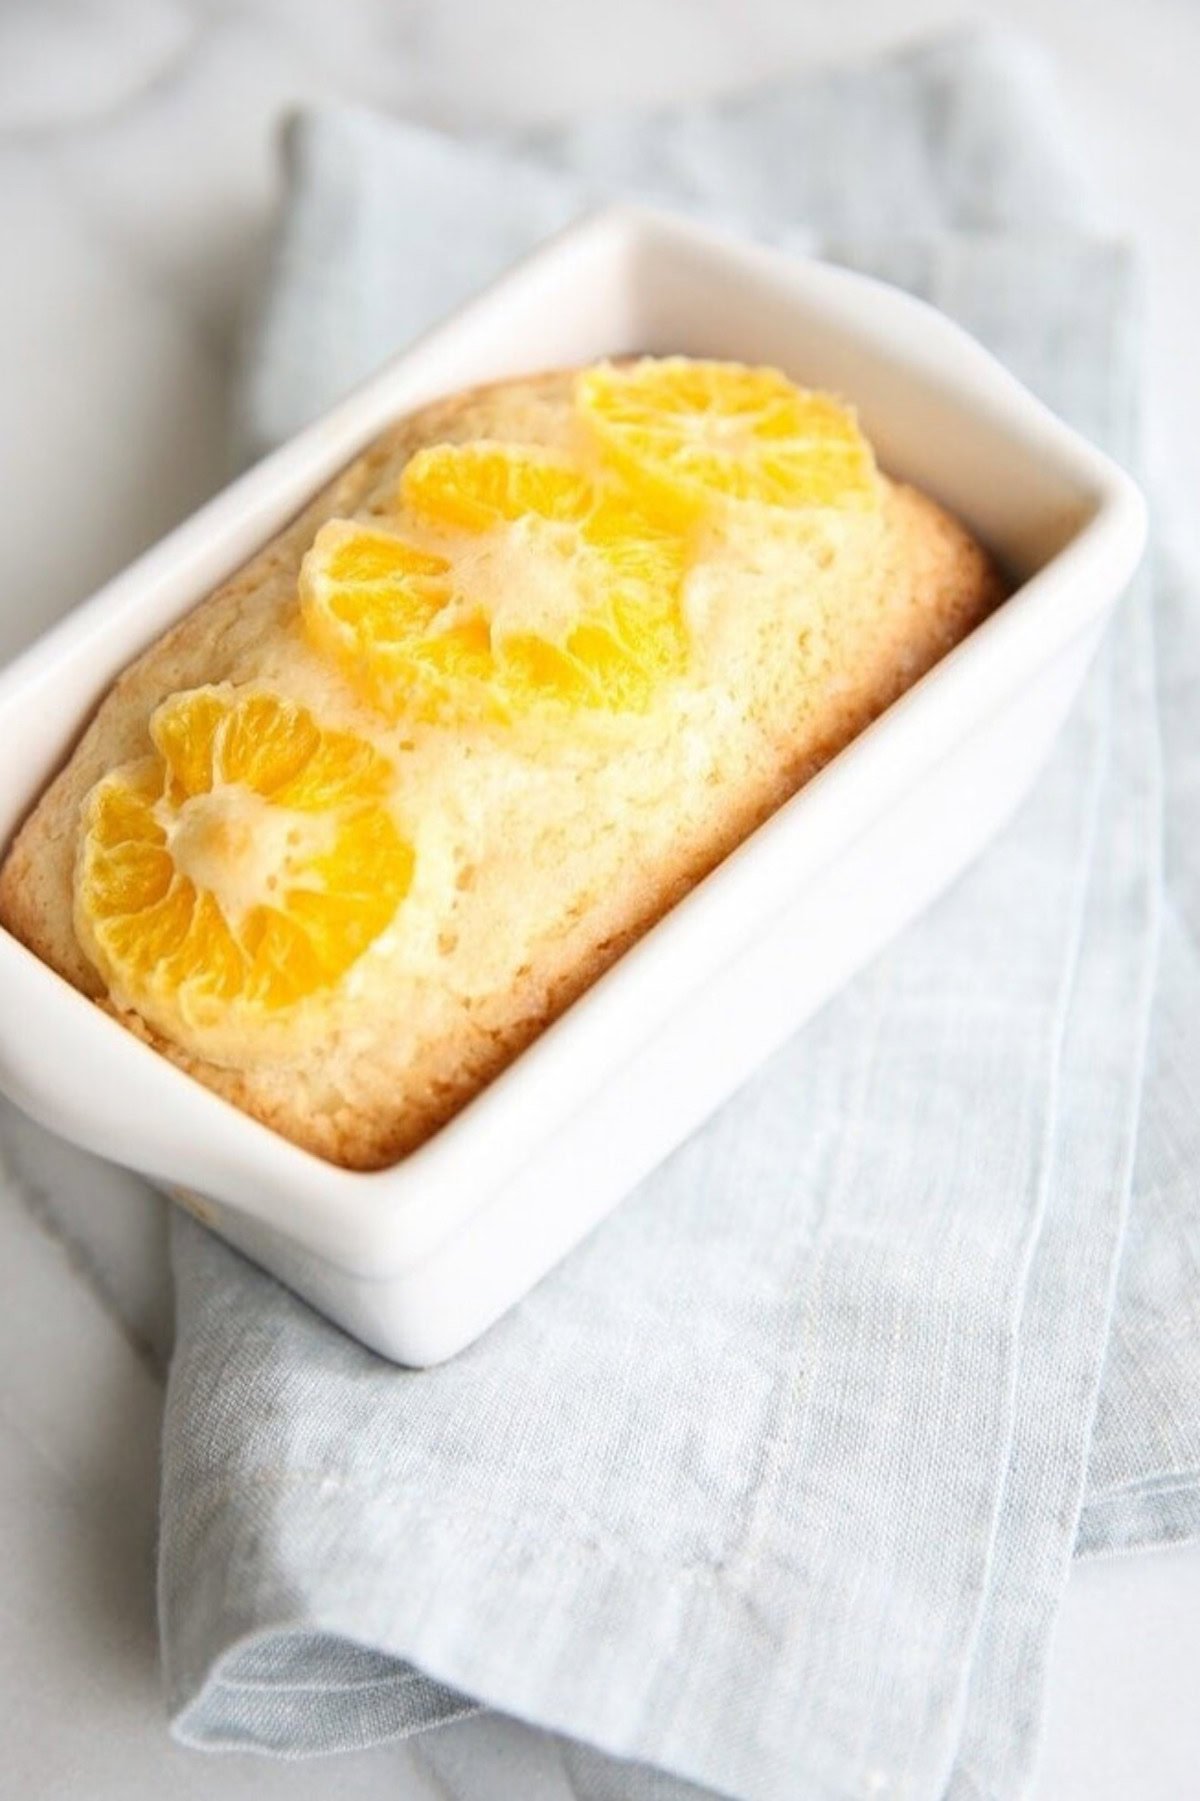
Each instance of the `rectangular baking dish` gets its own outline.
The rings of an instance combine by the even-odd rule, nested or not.
[[[1130,478],[1051,414],[964,332],[922,302],[858,274],[749,246],[651,211],[618,207],[587,218],[547,244],[319,421],[240,479],[56,627],[0,675],[0,735],[22,751],[0,767],[0,842],[9,838],[119,670],[272,535],[392,419],[442,393],[475,383],[626,352],[677,352],[770,363],[852,399],[886,469],[925,488],[966,521],[1021,581],[1002,608],[746,842],[452,1122],[398,1166],[370,1175],[344,1171],[306,1153],[227,1104],[139,1042],[0,930],[0,1086],[39,1121],[88,1149],[141,1171],[362,1341],[406,1365],[448,1358],[494,1322],[838,987],[950,881],[1006,820],[1036,775],[1145,541],[1144,506]]]

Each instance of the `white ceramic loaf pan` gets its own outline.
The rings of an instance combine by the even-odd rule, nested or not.
[[[0,741],[22,749],[0,763],[0,841],[5,841],[61,762],[108,684],[135,655],[269,538],[390,420],[440,394],[478,382],[638,350],[767,362],[852,399],[886,469],[929,491],[970,525],[1022,582],[1004,606],[742,846],[460,1115],[397,1167],[364,1175],[329,1166],[240,1113],[145,1047],[0,930],[0,1086],[39,1121],[89,1149],[142,1171],[353,1334],[399,1362],[427,1366],[467,1345],[525,1292],[843,982],[942,889],[1008,818],[1041,764],[1144,543],[1144,505],[1128,476],[1053,416],[964,333],[924,303],[861,276],[731,241],[654,213],[619,208],[590,218],[553,240],[323,419],[240,479],[0,674]]]

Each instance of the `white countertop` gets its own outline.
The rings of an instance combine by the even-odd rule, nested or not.
[[[813,0],[426,0],[6,0],[0,7],[0,215],[6,270],[0,290],[0,489],[6,573],[0,616],[1,660],[222,484],[230,351],[254,280],[274,184],[273,121],[304,98],[348,96],[447,126],[546,119],[594,107],[699,94],[820,59],[861,51],[982,13],[959,0],[868,0],[841,9]],[[7,1109],[0,1111],[0,1660],[0,1758],[13,1791],[31,1801],[160,1801],[161,1797],[306,1801],[335,1789],[342,1800],[566,1801],[554,1746],[509,1723],[483,1720],[439,1732],[437,1771],[419,1742],[300,1766],[181,1752],[167,1740],[158,1685],[152,1590],[161,1355],[170,1327],[161,1202],[139,1183],[52,1142]],[[1149,253],[1153,383],[1188,492],[1200,491],[1200,361],[1192,353],[1200,286],[1193,175],[1200,158],[1200,12],[1187,0],[1008,0],[989,15],[1038,31],[1055,53],[1117,225],[1133,226]],[[1038,1801],[1177,1801],[1196,1792],[1200,1753],[1200,1547],[1077,1568],[1068,1588],[1055,1648]]]

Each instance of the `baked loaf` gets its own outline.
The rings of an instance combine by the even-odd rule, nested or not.
[[[512,381],[445,399],[394,425],[266,547],[124,672],[9,849],[0,874],[0,921],[65,978],[218,1094],[313,1152],[354,1169],[398,1160],[445,1122],[707,872],[997,604],[1002,584],[983,549],[929,498],[880,474],[850,411],[769,371],[670,358]]]

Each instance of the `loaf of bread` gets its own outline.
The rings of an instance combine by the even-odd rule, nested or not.
[[[7,852],[0,874],[0,921],[55,970],[198,1080],[311,1152],[359,1170],[391,1164],[439,1128],[697,882],[997,604],[1003,587],[985,551],[928,497],[881,474],[850,410],[771,371],[667,358],[520,379],[447,398],[395,424],[270,543],[138,659],[117,681]]]

